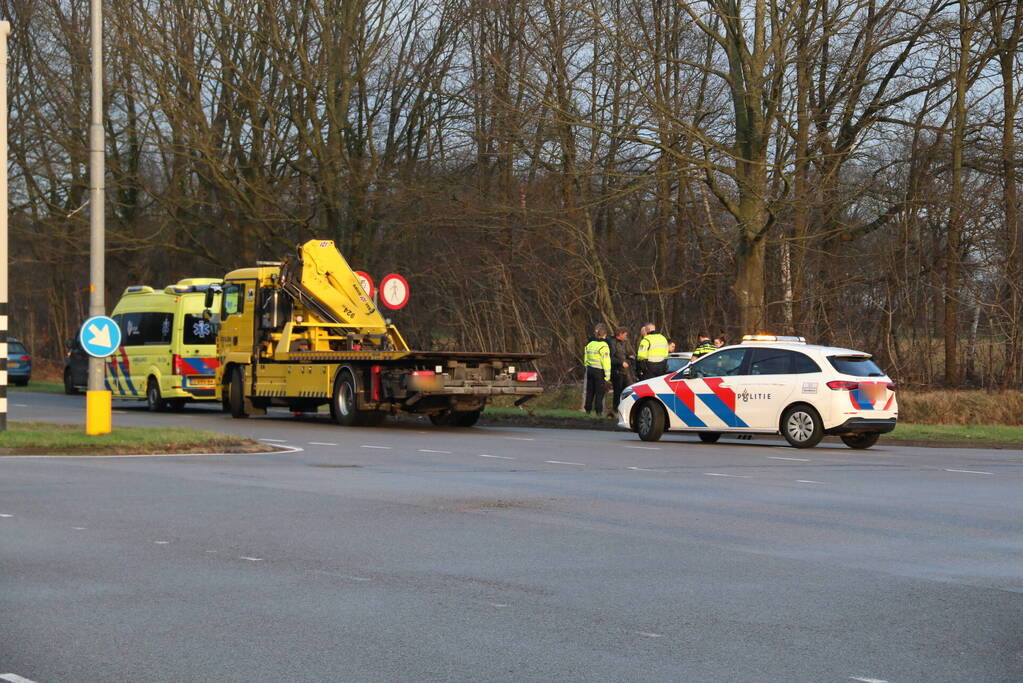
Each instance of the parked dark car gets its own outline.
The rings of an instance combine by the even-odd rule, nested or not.
[[[11,383],[20,386],[24,386],[28,384],[30,380],[32,372],[32,359],[30,354],[24,345],[16,339],[10,338],[7,341],[8,349],[7,353],[8,357],[7,366],[8,378]]]
[[[77,338],[67,340],[66,346],[67,350],[65,355],[63,375],[65,394],[76,394],[86,389],[88,384],[88,372],[89,358]]]

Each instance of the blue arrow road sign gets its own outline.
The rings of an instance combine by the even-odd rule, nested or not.
[[[82,348],[91,356],[99,358],[107,357],[114,353],[121,343],[121,333],[117,324],[112,318],[105,316],[96,316],[86,320],[81,329],[79,337]]]

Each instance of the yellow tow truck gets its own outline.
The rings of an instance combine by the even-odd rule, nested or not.
[[[487,402],[497,395],[517,396],[516,406],[543,392],[538,374],[530,365],[538,354],[428,351],[411,350],[396,327],[385,321],[349,265],[331,240],[309,240],[281,262],[260,262],[256,266],[234,270],[225,275],[220,302],[216,392],[225,410],[237,419],[265,413],[269,406],[284,406],[295,412],[313,412],[328,403],[334,420],[344,426],[377,426],[387,415],[401,412],[427,414],[435,425],[468,427],[476,423]],[[212,289],[207,296],[207,309],[214,304]]]

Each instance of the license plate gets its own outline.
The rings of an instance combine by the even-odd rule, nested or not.
[[[215,382],[215,378],[190,378],[189,383],[193,386],[214,386]]]

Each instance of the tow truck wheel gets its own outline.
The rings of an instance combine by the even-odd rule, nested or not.
[[[150,412],[160,412],[165,410],[167,406],[167,402],[162,397],[158,382],[152,377],[148,380],[146,393],[147,407]]]
[[[880,435],[878,432],[863,433],[847,435],[843,435],[839,438],[849,447],[855,449],[866,449],[871,447],[877,442]]]
[[[451,426],[453,423],[453,415],[451,411],[429,415],[430,420],[433,425],[442,427],[447,426]]]
[[[354,381],[348,372],[341,371],[335,380],[331,404],[331,413],[335,422],[342,426],[355,426],[358,422],[358,415],[355,407],[356,403],[356,391]]]
[[[235,366],[232,370],[229,387],[229,395],[228,402],[230,413],[233,418],[245,418],[249,415],[245,412],[244,395],[244,372],[241,367]]]
[[[699,432],[698,435],[702,443],[716,443],[719,439],[721,435],[719,432]]]
[[[781,432],[790,445],[796,448],[810,448],[816,446],[824,436],[824,430],[822,420],[815,409],[805,404],[798,404],[788,407],[781,417]]]
[[[645,441],[655,441],[659,440],[664,431],[665,421],[665,414],[660,405],[651,400],[646,400],[639,406],[637,414],[637,426],[636,430],[641,439]]]
[[[460,427],[473,427],[478,421],[482,412],[482,408],[477,410],[467,411],[454,411],[451,416],[452,420],[451,424]]]
[[[358,411],[357,416],[357,422],[360,426],[373,427],[379,426],[383,422],[387,415],[386,411],[367,410],[369,411]]]

